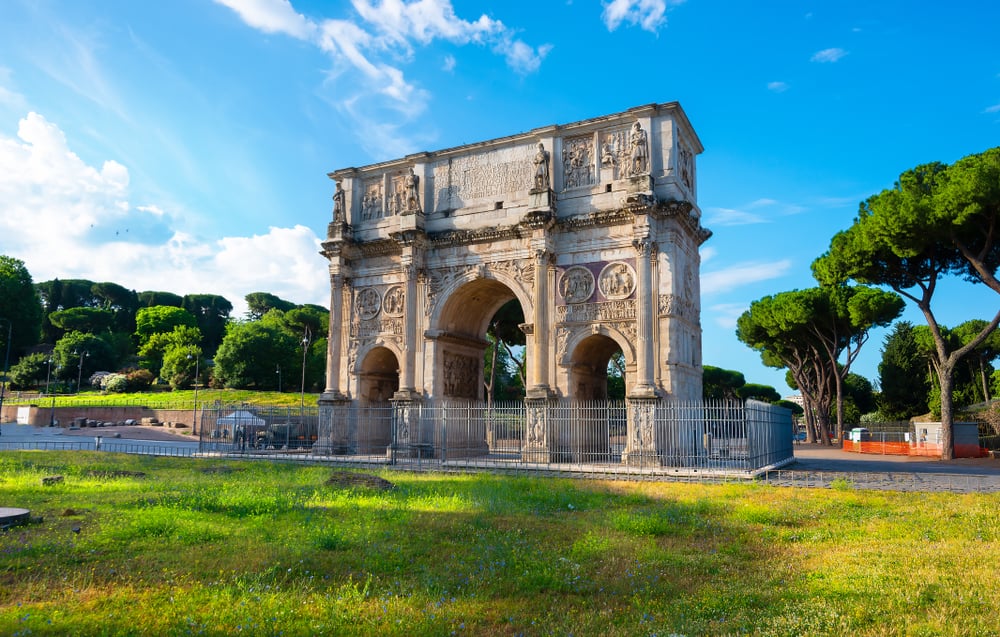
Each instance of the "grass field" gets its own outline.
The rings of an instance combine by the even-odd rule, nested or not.
[[[144,406],[152,408],[174,408],[178,406],[194,406],[195,390],[178,390],[176,391],[160,391],[104,394],[98,391],[84,391],[77,394],[58,394],[54,395],[56,407],[90,406]],[[300,393],[218,389],[199,389],[197,396],[199,405],[209,405],[215,402],[225,405],[246,404],[252,405],[286,407],[298,407],[302,402],[306,406],[316,407],[320,393]],[[52,397],[47,395],[40,399],[37,395],[21,398],[16,393],[6,396],[5,403],[12,404],[34,404],[49,405]]]
[[[714,485],[610,482],[473,475],[386,473],[373,476],[320,466],[128,456],[94,452],[9,452],[0,454],[0,505],[28,508],[44,521],[0,533],[0,635],[231,635],[1000,635],[1000,592],[996,574],[1000,532],[1000,496],[866,492],[846,488],[799,490],[748,484]],[[41,487],[42,477],[64,475],[63,483]],[[374,478],[389,480],[395,487],[384,491]]]

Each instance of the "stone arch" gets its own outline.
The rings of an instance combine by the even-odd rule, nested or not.
[[[490,289],[498,289],[496,285],[506,288],[507,297],[499,303],[482,318],[482,330],[476,330],[476,334],[484,333],[486,324],[503,304],[512,299],[517,299],[526,318],[532,316],[534,309],[534,302],[528,291],[524,289],[520,281],[502,272],[494,272],[484,267],[477,270],[471,270],[457,277],[441,291],[431,311],[428,323],[431,329],[450,332],[450,324],[457,323],[453,320],[454,314],[463,312],[460,306],[455,303],[456,299],[468,300],[466,297],[474,297],[476,293]],[[469,284],[478,284],[470,289]]]
[[[471,274],[458,279],[447,291],[436,308],[428,335],[433,343],[432,394],[446,398],[483,399],[483,359],[488,343],[486,333],[489,323],[500,308],[513,299],[521,304],[522,311],[526,313],[524,292],[515,282],[501,280],[506,277],[476,277]]]
[[[377,342],[359,352],[355,371],[358,379],[358,396],[361,401],[371,403],[388,401],[399,388],[400,372],[400,353],[382,341]]]
[[[593,336],[604,336],[615,342],[622,351],[627,367],[634,367],[636,359],[635,343],[618,329],[605,325],[593,325],[583,328],[579,328],[571,332],[566,342],[565,350],[561,354],[559,365],[564,367],[572,365],[574,353],[581,342]]]

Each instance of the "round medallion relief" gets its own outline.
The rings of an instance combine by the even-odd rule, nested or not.
[[[405,292],[402,286],[397,285],[389,288],[386,292],[382,300],[382,310],[385,315],[392,317],[398,317],[404,315],[404,308]]]
[[[609,300],[618,300],[627,298],[634,292],[636,284],[636,276],[634,270],[627,262],[613,262],[603,268],[598,279],[598,286],[603,296]]]
[[[559,281],[559,292],[563,299],[568,303],[581,303],[587,301],[593,295],[595,284],[595,280],[592,272],[587,268],[580,266],[573,266],[565,271]]]
[[[375,288],[369,287],[361,289],[357,294],[356,301],[356,311],[359,317],[363,320],[371,319],[377,316],[379,312],[381,304],[381,298],[378,292]]]

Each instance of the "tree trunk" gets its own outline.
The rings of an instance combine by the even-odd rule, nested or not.
[[[941,432],[942,460],[950,460],[954,458],[953,421],[952,407],[953,369],[953,365],[943,365],[939,367],[938,378],[941,390]]]
[[[985,371],[985,367],[984,360],[983,356],[979,356],[980,377],[981,377],[983,391],[984,401],[988,403],[990,400],[990,396],[988,383],[987,378]]]
[[[836,400],[836,414],[837,418],[836,425],[836,436],[838,440],[843,440],[843,379],[835,368],[834,378],[835,376]]]

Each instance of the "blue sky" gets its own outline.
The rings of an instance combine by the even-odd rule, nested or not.
[[[173,0],[164,3],[123,0],[6,0],[0,4],[0,253],[22,258],[37,282],[57,277],[114,281],[140,290],[222,293],[242,311],[244,294],[264,290],[297,302],[328,303],[328,278],[318,246],[330,217],[333,186],[326,172],[606,114],[653,102],[680,101],[706,148],[698,160],[699,206],[714,236],[702,248],[704,363],[743,371],[749,381],[771,384],[788,394],[783,372],[769,369],[733,336],[736,316],[766,294],[814,285],[808,268],[835,232],[850,225],[861,199],[892,185],[899,172],[928,161],[949,162],[1000,144],[1000,5],[978,1],[725,2],[704,0],[572,0],[485,2],[466,0]],[[996,294],[954,280],[939,293],[938,319],[947,325],[995,314]],[[874,334],[855,369],[875,378],[882,332]],[[905,317],[919,324],[924,319],[910,307]]]

